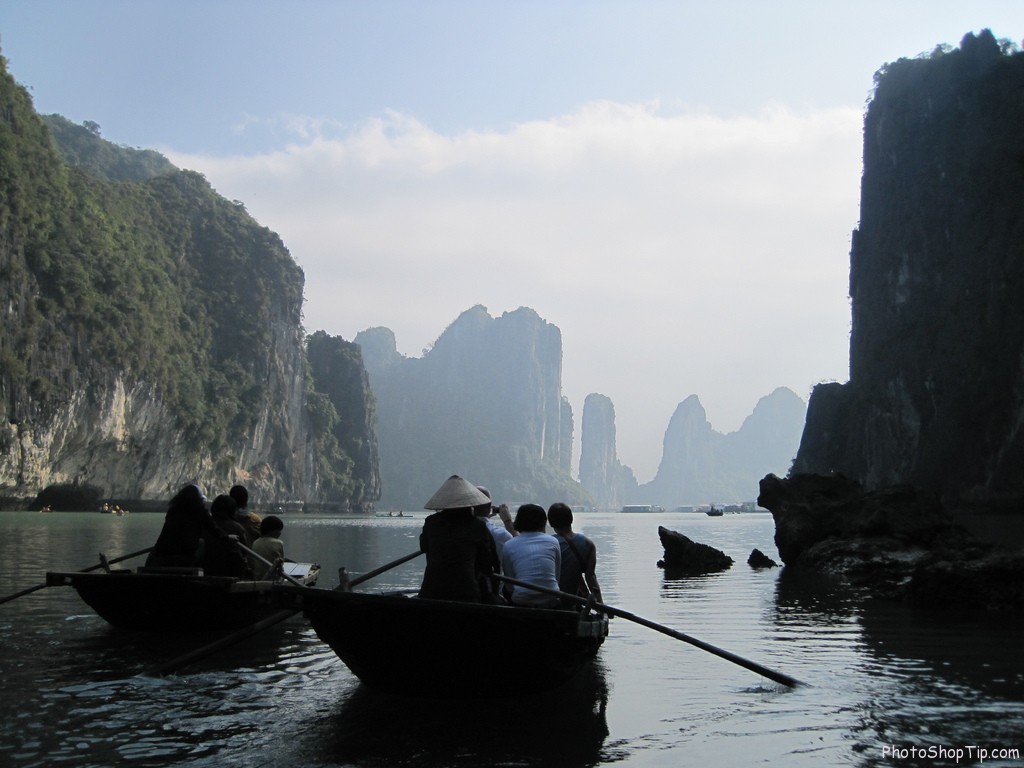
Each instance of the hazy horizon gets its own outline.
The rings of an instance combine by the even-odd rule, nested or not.
[[[258,221],[279,234],[306,275],[305,328],[350,338],[374,325],[393,329],[401,353],[418,357],[463,310],[480,303],[494,316],[527,305],[563,332],[563,391],[574,409],[577,456],[584,397],[598,391],[615,404],[619,458],[645,483],[657,470],[665,428],[678,403],[696,394],[716,432],[734,432],[761,398],[784,385],[805,401],[816,382],[848,380],[850,239],[859,219],[862,123],[875,72],[887,62],[927,52],[985,28],[1020,43],[1020,4],[1009,0],[824,3],[572,2],[337,2],[58,0],[6,0],[0,7],[0,47],[13,77],[29,89],[38,111],[96,123],[110,142],[160,151],[178,166],[201,171],[220,194],[242,202]]]

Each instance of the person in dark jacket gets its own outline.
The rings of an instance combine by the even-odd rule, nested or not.
[[[230,489],[228,494],[236,503],[235,520],[244,528],[246,536],[242,543],[251,548],[253,544],[261,535],[260,529],[261,517],[254,512],[250,512],[247,507],[249,494],[245,486],[235,484]]]
[[[487,496],[461,477],[453,474],[425,505],[425,509],[439,510],[425,519],[420,538],[420,546],[426,555],[427,561],[419,596],[424,598],[473,602],[491,602],[495,600],[494,590],[489,577],[499,571],[499,563],[493,538],[486,523],[473,515],[473,507],[490,502]]]
[[[237,505],[233,498],[225,493],[214,498],[210,512],[217,529],[216,533],[204,534],[204,547],[202,561],[204,575],[213,576],[229,576],[239,578],[249,578],[249,568],[245,555],[238,545],[246,540],[246,531],[235,519]]]
[[[197,484],[190,484],[185,486],[170,500],[163,526],[156,542],[146,561],[147,567],[193,567],[199,564],[204,533],[212,534],[218,530],[205,506],[206,498]]]

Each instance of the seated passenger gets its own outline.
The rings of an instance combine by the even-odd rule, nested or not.
[[[459,476],[452,475],[423,507],[438,511],[426,518],[420,536],[420,547],[426,555],[427,561],[419,596],[424,598],[470,602],[492,602],[495,597],[489,576],[497,571],[499,564],[493,539],[486,523],[473,515],[473,507],[489,502],[488,498],[470,483]]]
[[[502,504],[499,508],[493,507],[489,490],[483,486],[476,486],[478,490],[487,497],[487,501],[474,507],[474,515],[485,522],[495,542],[497,555],[500,562],[504,543],[512,539],[518,532],[507,530],[513,526],[511,516],[506,505]],[[502,526],[494,525],[489,518],[494,514],[498,515],[503,524]]]
[[[218,530],[205,506],[206,498],[197,484],[190,484],[183,487],[170,501],[161,531],[155,544],[146,561],[146,567],[191,567],[199,565],[204,534],[214,535]]]
[[[559,576],[560,590],[569,594],[587,597],[592,595],[597,602],[603,602],[600,587],[596,575],[596,545],[581,533],[573,532],[573,514],[571,509],[566,503],[558,502],[549,507],[548,519],[561,548],[561,568]]]
[[[250,512],[247,507],[249,496],[247,489],[241,485],[234,485],[229,491],[229,495],[235,500],[237,507],[235,514],[235,519],[245,530],[246,537],[242,542],[251,548],[260,535],[260,517],[254,512]]]
[[[210,512],[219,533],[203,535],[204,542],[202,565],[205,575],[216,576],[228,576],[247,579],[250,575],[247,561],[238,544],[245,541],[245,532],[241,525],[234,520],[237,505],[229,495],[221,494],[214,499]]]
[[[260,522],[260,537],[256,539],[251,548],[258,555],[275,566],[285,561],[283,543],[280,538],[284,526],[282,520],[274,515],[269,515]],[[272,567],[261,561],[255,561],[254,566],[254,573],[263,574]]]
[[[559,587],[558,576],[561,570],[561,550],[555,537],[545,533],[547,517],[543,508],[535,504],[523,504],[517,511],[514,523],[519,535],[504,544],[501,562],[502,573],[506,576],[551,590],[557,591]],[[534,607],[556,607],[559,597],[517,585],[512,588],[511,601],[514,605]]]

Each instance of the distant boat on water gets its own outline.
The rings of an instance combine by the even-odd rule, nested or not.
[[[645,504],[643,505],[626,505],[621,508],[620,512],[625,513],[640,513],[665,512],[664,508],[656,505]]]

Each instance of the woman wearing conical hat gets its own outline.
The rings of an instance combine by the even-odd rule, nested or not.
[[[472,484],[457,475],[452,475],[424,505],[426,509],[439,510],[425,519],[420,538],[420,547],[426,553],[427,561],[419,596],[423,598],[475,602],[490,602],[492,594],[489,576],[498,571],[499,563],[493,539],[485,522],[473,515],[473,507],[490,502],[488,498]]]

